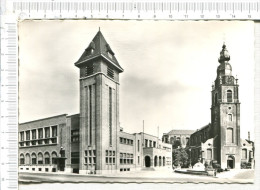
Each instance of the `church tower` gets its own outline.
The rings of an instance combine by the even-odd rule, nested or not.
[[[83,53],[79,60],[75,64],[80,70],[80,148],[80,165],[79,172],[83,174],[93,174],[110,173],[115,172],[118,167],[118,142],[119,124],[119,73],[123,72],[123,70],[115,57],[114,53],[99,30],[93,39]]]
[[[211,118],[212,128],[211,135],[215,138],[215,142],[213,154],[215,155],[214,159],[218,161],[222,168],[240,168],[240,113],[239,90],[238,79],[235,79],[232,75],[232,68],[229,62],[230,56],[225,44],[223,44],[219,59],[220,64],[217,69],[217,77],[213,86],[212,87],[212,95]]]

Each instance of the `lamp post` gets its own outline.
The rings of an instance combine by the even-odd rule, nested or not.
[[[191,163],[191,148],[189,149],[190,155],[190,161],[189,168],[192,168]]]

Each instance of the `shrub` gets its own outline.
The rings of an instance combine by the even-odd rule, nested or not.
[[[241,169],[246,169],[247,167],[247,162],[241,162]]]

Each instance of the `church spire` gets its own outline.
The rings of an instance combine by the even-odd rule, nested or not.
[[[220,56],[218,60],[218,62],[221,64],[218,66],[217,73],[217,78],[224,76],[231,76],[232,74],[232,68],[229,62],[230,58],[230,56],[225,44],[226,43],[223,43],[222,50],[220,52]]]
[[[225,44],[225,42],[224,42],[222,47],[222,51],[221,49],[219,60],[218,58],[219,63],[224,63],[229,61],[230,60],[230,56]]]

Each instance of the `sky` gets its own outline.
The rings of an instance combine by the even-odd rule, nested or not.
[[[210,123],[211,91],[211,86],[216,78],[216,71],[219,64],[218,59],[224,40],[230,55],[230,61],[233,71],[233,76],[238,77],[241,107],[241,137],[246,139],[250,130],[252,140],[254,137],[254,22],[246,21],[146,21],[92,20],[34,21],[30,20],[19,22],[19,119],[20,123],[61,114],[74,114],[79,113],[79,69],[73,65],[80,57],[100,28],[102,33],[109,44],[124,71],[120,76],[120,125],[126,132],[133,133],[142,131],[144,119],[144,132],[157,136],[159,126],[159,137],[173,129],[181,129],[196,130]]]

